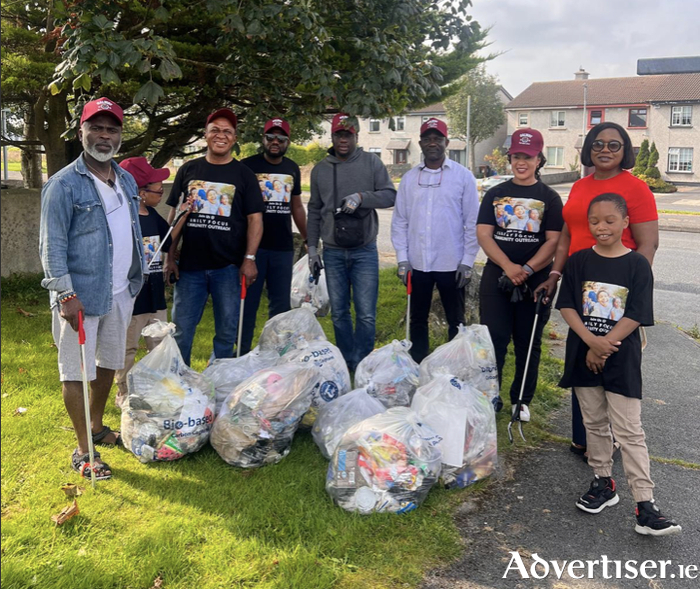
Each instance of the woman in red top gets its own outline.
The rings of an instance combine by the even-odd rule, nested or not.
[[[610,122],[605,122],[595,126],[587,135],[582,148],[581,159],[584,166],[594,166],[594,173],[575,182],[563,210],[564,225],[558,243],[553,266],[548,279],[535,290],[535,297],[540,290],[546,290],[545,303],[554,297],[556,286],[568,257],[577,251],[592,247],[596,242],[588,228],[587,212],[590,201],[600,194],[609,193],[619,194],[625,199],[629,212],[629,227],[623,231],[622,241],[624,245],[645,256],[651,265],[659,242],[658,215],[654,196],[646,184],[627,171],[635,165],[635,156],[629,135],[620,125]],[[572,417],[573,439],[571,451],[584,456],[586,448],[586,436],[576,395],[572,395]]]

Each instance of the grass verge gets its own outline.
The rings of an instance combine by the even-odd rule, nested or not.
[[[2,282],[2,584],[4,589],[34,587],[45,589],[152,588],[160,577],[164,589],[258,588],[263,589],[392,588],[418,585],[425,571],[455,559],[464,548],[452,518],[453,509],[468,496],[488,488],[488,480],[461,491],[433,490],[422,508],[402,516],[383,514],[366,517],[350,514],[333,505],[323,486],[327,465],[307,432],[298,433],[291,454],[279,464],[247,472],[227,466],[210,447],[177,462],[143,465],[124,449],[103,449],[102,456],[115,470],[115,479],[99,484],[94,493],[85,481],[86,493],[78,499],[81,514],[58,528],[48,518],[69,504],[60,489],[62,483],[80,481],[68,465],[74,439],[60,393],[46,292],[38,287],[39,277],[13,277]],[[405,294],[392,269],[381,272],[377,335],[378,345],[402,337]],[[533,421],[527,427],[528,442],[535,443],[547,435],[546,414],[559,403],[555,384],[561,364],[543,354],[539,391],[532,407]],[[198,330],[193,351],[193,368],[203,370],[213,335],[213,320],[210,306]],[[500,450],[509,450],[506,431],[508,408],[499,415]],[[105,423],[119,425],[119,412],[109,400]],[[320,320],[327,334],[334,339],[329,317]],[[504,383],[513,378],[511,358],[504,372]],[[267,310],[263,303],[259,313],[259,330]],[[22,416],[13,414],[19,406],[28,409]]]

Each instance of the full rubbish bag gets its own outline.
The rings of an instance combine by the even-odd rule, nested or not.
[[[174,323],[156,322],[143,329],[142,334],[147,337],[162,338],[161,342],[129,371],[127,378],[128,395],[122,407],[121,430],[125,446],[142,462],[175,460],[200,449],[208,440],[214,419],[215,405],[215,394],[213,385],[208,378],[188,367],[184,362],[174,337],[175,327]]]
[[[300,340],[296,343],[296,349],[291,350],[278,359],[279,364],[293,363],[303,365],[314,365],[318,370],[318,379],[313,389],[311,407],[304,418],[302,424],[308,426],[312,425],[318,412],[318,408],[349,392],[351,388],[350,375],[345,361],[339,349],[326,340],[313,340],[309,342]]]
[[[385,406],[375,398],[369,395],[365,389],[356,389],[326,404],[319,408],[318,415],[312,429],[313,439],[326,459],[330,459],[345,433],[348,429],[361,421],[386,410]]]
[[[358,364],[355,374],[355,388],[366,388],[370,395],[374,396],[389,408],[397,406],[409,406],[413,395],[419,383],[419,367],[409,354],[411,343],[407,340],[400,341],[394,340],[389,344],[374,350]]]
[[[250,468],[278,462],[289,453],[294,435],[304,414],[310,407],[313,387],[319,377],[316,367],[287,364],[259,371],[241,384],[227,397],[213,425],[210,442],[221,458],[229,464],[244,468]]]
[[[395,407],[360,422],[346,431],[334,453],[328,468],[326,490],[340,507],[364,514],[375,512],[405,513],[413,510],[421,504],[438,478],[441,466],[441,453],[437,445],[440,439],[430,427],[423,423],[415,412],[405,407]]]
[[[216,395],[216,415],[220,412],[221,407],[227,396],[242,382],[259,370],[273,366],[279,361],[279,355],[273,350],[262,351],[257,347],[239,358],[228,358],[216,359],[201,373],[210,379],[215,387]]]
[[[307,254],[298,260],[293,266],[290,299],[290,305],[292,309],[301,307],[302,303],[308,303],[314,308],[316,316],[321,317],[328,315],[330,311],[330,301],[324,269],[320,271],[318,282],[314,280],[310,272]]]
[[[468,326],[460,325],[458,333],[453,339],[437,348],[420,363],[420,385],[426,384],[440,374],[449,374],[457,377],[482,392],[493,402],[498,398],[499,394],[498,374],[494,347],[488,329],[485,325],[474,325]]]
[[[309,341],[316,339],[326,339],[323,329],[314,314],[313,309],[310,305],[304,304],[300,309],[294,309],[277,315],[268,320],[265,324],[258,343],[261,351],[274,350],[280,356],[295,348],[300,338]]]
[[[435,379],[417,389],[412,402],[412,408],[442,439],[439,445],[442,453],[441,481],[447,487],[465,487],[492,474],[497,466],[497,433],[494,406],[484,394],[453,375],[438,375]]]

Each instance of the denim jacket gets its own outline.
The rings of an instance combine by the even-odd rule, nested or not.
[[[102,201],[94,179],[89,173],[82,154],[78,159],[52,176],[42,190],[40,236],[40,254],[45,277],[40,284],[50,291],[50,303],[52,308],[57,305],[57,294],[71,290],[76,292],[85,309],[85,315],[100,316],[108,314],[112,307],[112,239]],[[128,276],[130,293],[134,298],[142,288],[145,266],[140,225],[138,218],[139,203],[138,188],[132,176],[112,161],[111,165],[125,192],[131,214],[133,243],[132,261]]]

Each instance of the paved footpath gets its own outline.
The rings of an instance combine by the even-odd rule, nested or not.
[[[527,587],[576,588],[634,588],[669,589],[698,587],[700,576],[693,580],[679,578],[678,565],[700,565],[700,471],[664,461],[678,459],[700,465],[700,345],[672,326],[665,324],[648,328],[649,347],[645,350],[643,419],[652,460],[652,476],[656,484],[656,498],[663,511],[674,517],[684,527],[681,535],[664,538],[643,537],[635,532],[634,503],[625,479],[617,452],[614,476],[619,486],[620,503],[596,516],[579,511],[574,505],[576,498],[586,490],[592,477],[589,467],[579,458],[570,453],[566,444],[552,442],[534,450],[520,442],[518,451],[502,464],[497,478],[481,497],[463,504],[455,519],[465,543],[465,555],[450,567],[428,573],[421,589],[471,589]],[[511,558],[509,551],[520,551],[528,571],[533,561],[529,556],[536,553],[546,561],[600,560],[603,555],[614,561],[624,561],[671,560],[666,579],[603,579],[602,567],[595,569],[594,578],[575,580],[566,575],[559,581],[553,572],[545,579],[521,579],[516,570],[503,578]],[[568,402],[553,415],[553,433],[570,437],[570,413]],[[610,565],[610,574],[615,575],[614,565]]]

